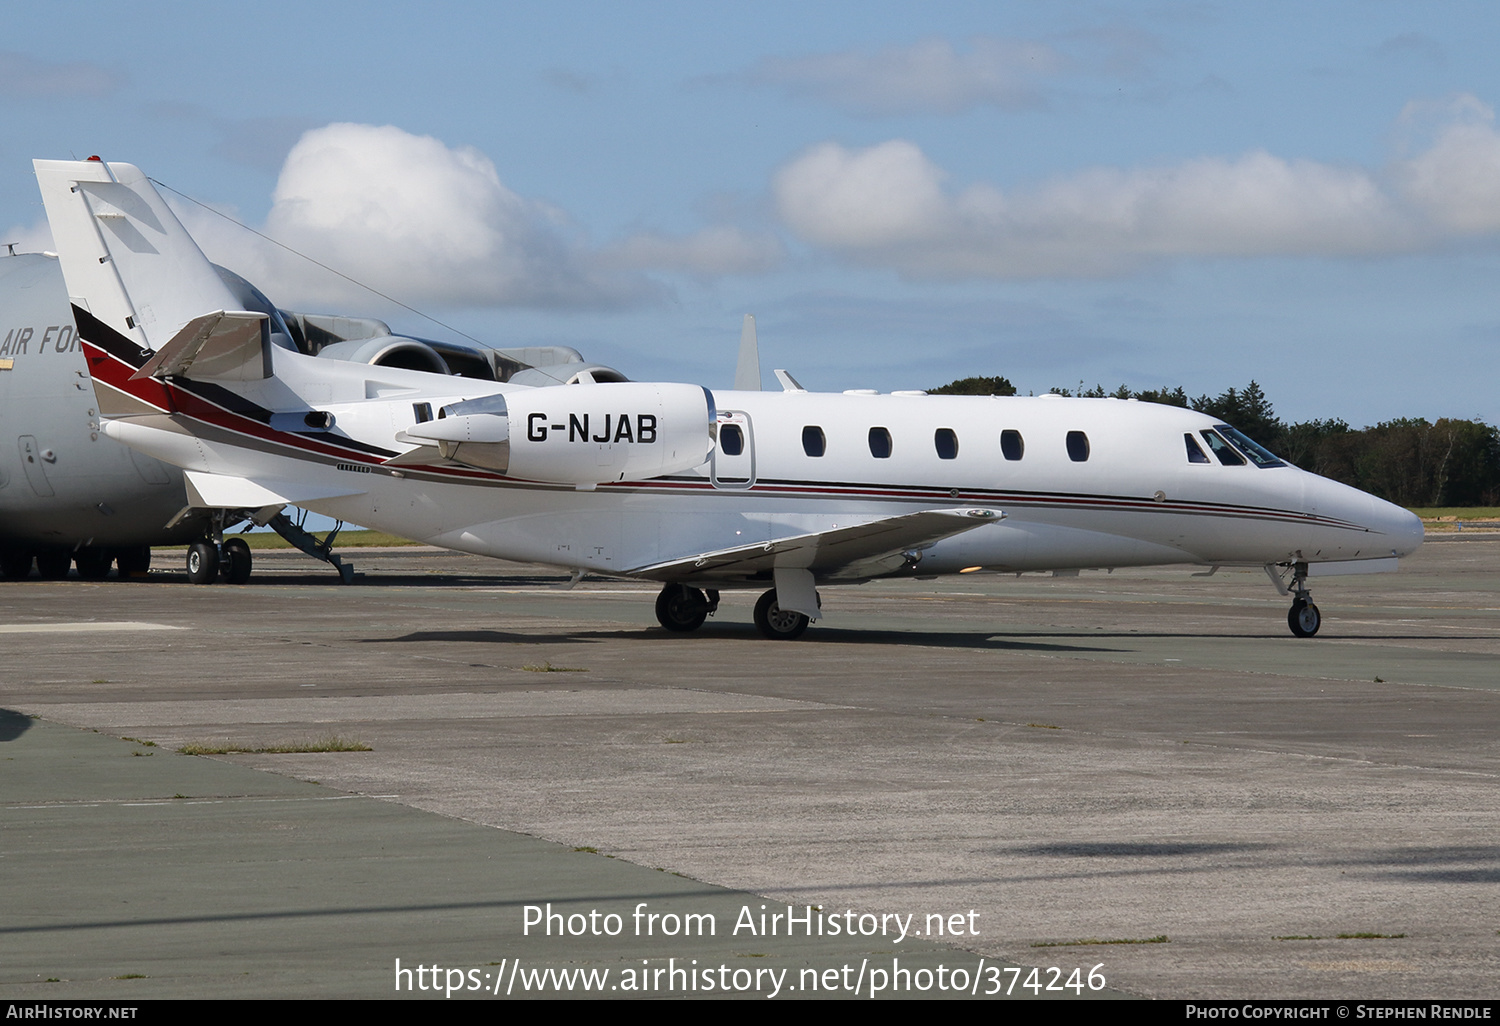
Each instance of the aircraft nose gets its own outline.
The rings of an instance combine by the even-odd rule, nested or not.
[[[1408,510],[1379,499],[1371,499],[1375,508],[1372,529],[1389,536],[1395,556],[1407,556],[1422,544],[1425,534],[1420,518]]]

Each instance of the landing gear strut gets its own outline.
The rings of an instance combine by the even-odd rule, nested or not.
[[[1312,602],[1310,590],[1307,586],[1308,566],[1306,562],[1297,562],[1291,565],[1292,575],[1290,585],[1284,582],[1281,575],[1273,565],[1267,565],[1266,572],[1283,595],[1292,594],[1293,601],[1288,613],[1287,622],[1292,634],[1300,638],[1309,638],[1316,635],[1321,625],[1321,615],[1317,606]]]
[[[718,607],[719,596],[717,591],[709,590],[707,594],[696,588],[682,584],[668,583],[656,599],[655,611],[660,624],[669,631],[686,633],[697,630]]]

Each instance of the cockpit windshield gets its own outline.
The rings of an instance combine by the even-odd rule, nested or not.
[[[1238,430],[1225,424],[1217,424],[1214,429],[1226,438],[1256,466],[1264,468],[1285,466],[1285,463],[1268,450]]]

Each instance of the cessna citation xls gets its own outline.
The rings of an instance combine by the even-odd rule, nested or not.
[[[667,630],[693,631],[715,610],[721,588],[764,588],[754,618],[766,637],[795,638],[821,613],[817,585],[984,570],[1011,572],[1172,564],[1260,566],[1293,602],[1287,618],[1294,635],[1311,636],[1321,624],[1307,586],[1310,574],[1385,571],[1422,542],[1420,521],[1399,507],[1288,465],[1231,427],[1192,410],[1120,400],[807,393],[782,371],[780,393],[626,381],[582,367],[563,384],[558,377],[482,381],[446,374],[441,362],[397,366],[327,361],[308,354],[295,329],[268,303],[248,307],[215,271],[144,175],[134,166],[93,161],[34,163],[107,435],[184,471],[190,503],[219,520],[247,516],[263,522],[290,504],[456,550],[664,583],[655,610]],[[192,548],[189,562],[210,568],[224,554],[218,531]]]

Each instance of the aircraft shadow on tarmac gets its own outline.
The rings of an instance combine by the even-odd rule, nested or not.
[[[976,649],[998,651],[1036,651],[1054,653],[1085,652],[1095,654],[1129,651],[1088,644],[1067,645],[1020,641],[983,632],[967,633],[950,632],[918,633],[840,629],[825,629],[807,635],[793,644],[803,645],[813,642],[830,643]],[[365,638],[361,643],[464,642],[490,644],[592,643],[623,640],[653,641],[680,645],[690,640],[655,629],[601,630],[527,634],[481,629],[450,631],[420,631],[393,638]],[[697,634],[698,639],[706,641],[738,639],[767,644],[753,625],[724,624]]]
[[[30,716],[12,710],[0,708],[0,742],[4,742],[16,740],[29,729],[33,722]]]

